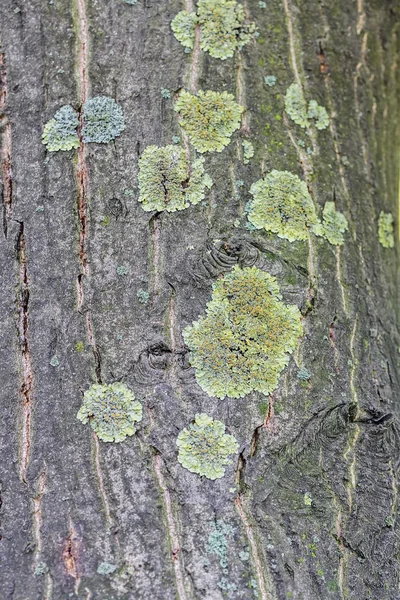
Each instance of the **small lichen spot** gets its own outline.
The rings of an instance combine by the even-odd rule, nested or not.
[[[247,140],[243,140],[242,142],[243,154],[243,160],[244,164],[248,164],[253,156],[254,156],[254,148],[253,143]]]
[[[378,234],[379,240],[381,244],[384,248],[394,248],[394,220],[392,214],[381,211],[379,216],[378,223]]]
[[[97,573],[103,575],[109,575],[115,572],[117,568],[117,566],[113,564],[106,562],[102,562],[98,565],[97,569]]]
[[[322,224],[315,227],[314,232],[318,235],[325,237],[330,244],[334,245],[344,245],[344,234],[348,229],[348,222],[345,216],[340,212],[335,210],[335,202],[326,202],[323,211],[323,215]]]

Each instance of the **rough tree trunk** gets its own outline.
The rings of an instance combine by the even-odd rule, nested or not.
[[[266,6],[251,0],[244,6],[261,34],[236,57],[223,62],[197,50],[187,55],[170,30],[170,21],[186,4],[177,0],[140,0],[133,6],[118,0],[1,0],[1,63],[3,232],[1,236],[1,539],[0,598],[5,599],[223,599],[400,599],[398,506],[399,408],[398,246],[386,250],[378,243],[377,220],[380,210],[397,212],[400,135],[399,112],[400,11],[396,0],[267,0]],[[215,279],[235,264],[259,266],[277,277],[285,300],[303,309],[305,333],[280,382],[266,415],[265,398],[256,393],[239,400],[211,399],[197,384],[182,338],[182,329],[203,313]],[[145,213],[137,201],[138,156],[148,144],[166,144],[181,134],[172,99],[162,98],[163,87],[174,92],[183,87],[231,91],[246,108],[241,130],[223,152],[206,155],[207,170],[216,182],[205,202],[178,213]],[[249,185],[273,168],[293,172],[306,179],[317,207],[332,199],[350,221],[344,247],[336,247],[314,236],[308,245],[245,229]],[[110,95],[123,106],[127,129],[114,143],[49,154],[40,141],[44,124],[63,103],[78,109],[87,96]],[[94,382],[124,381],[144,404],[144,418],[138,433],[121,444],[104,443],[76,419],[84,391]],[[240,442],[240,454],[221,480],[211,481],[184,470],[177,462],[176,434],[201,410],[223,421]],[[311,153],[297,143],[298,129],[284,114],[284,93],[295,81],[330,111],[331,126],[310,140]],[[251,139],[256,154],[247,166],[243,164],[241,139]],[[219,554],[210,550],[209,539],[217,521],[222,524]],[[313,374],[306,386],[295,376],[303,366]],[[102,561],[118,568],[108,576],[96,572]],[[138,302],[138,289],[150,292],[148,304]],[[265,75],[276,75],[276,86],[265,86]],[[117,266],[126,266],[127,275],[117,275]]]

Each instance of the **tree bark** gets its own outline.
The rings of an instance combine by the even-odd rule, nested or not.
[[[381,209],[398,217],[400,118],[400,10],[396,0],[287,0],[244,0],[248,17],[257,23],[259,36],[234,57],[221,62],[198,49],[186,54],[170,29],[170,21],[181,9],[194,9],[192,2],[140,0],[134,6],[119,0],[27,0],[22,3],[2,0],[0,78],[3,222],[1,241],[1,486],[0,597],[6,599],[201,599],[400,599],[398,495],[399,463],[399,236],[396,222],[396,248],[386,250],[378,243],[377,222]],[[197,384],[181,330],[204,313],[215,280],[235,265],[256,265],[277,277],[285,302],[298,305],[304,316],[304,335],[266,409],[263,397],[255,392],[239,400],[210,398]],[[241,129],[223,152],[206,154],[206,166],[215,183],[204,203],[176,213],[146,213],[138,202],[138,157],[149,144],[170,145],[172,136],[182,136],[172,98],[162,98],[162,88],[175,93],[180,89],[230,91],[245,108]],[[291,243],[270,234],[247,230],[244,210],[250,185],[272,169],[292,171],[306,181],[319,210],[332,199],[350,222],[344,246],[333,247],[321,238]],[[98,95],[113,96],[123,107],[127,130],[111,144],[82,144],[78,151],[48,153],[41,141],[43,126],[61,105],[71,104],[77,111],[87,98]],[[144,405],[144,418],[136,435],[119,444],[103,442],[76,418],[84,392],[94,382],[124,381]],[[211,481],[185,470],[177,461],[176,436],[201,411],[221,420],[240,443],[239,456],[221,479]],[[310,150],[298,143],[299,128],[284,113],[284,92],[295,81],[330,112],[330,127],[309,139]],[[209,539],[217,524],[225,524],[219,551],[211,551]],[[256,153],[247,166],[243,164],[241,140],[251,139]],[[313,374],[305,386],[295,375],[301,366]],[[96,572],[103,561],[117,566],[109,576]],[[138,302],[138,290],[149,292],[148,304]],[[264,85],[267,75],[276,75],[276,86]],[[118,275],[117,266],[126,266],[127,275]]]

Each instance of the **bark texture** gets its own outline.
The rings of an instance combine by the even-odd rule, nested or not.
[[[198,50],[186,54],[169,27],[172,19],[181,9],[193,10],[192,0],[139,0],[134,6],[119,0],[1,0],[0,86],[3,223],[1,238],[1,462],[0,597],[5,600],[229,599],[294,600],[400,599],[398,493],[399,463],[399,311],[398,228],[395,249],[383,249],[377,238],[377,220],[381,209],[398,215],[400,127],[400,10],[396,0],[271,0],[244,0],[249,19],[256,21],[260,36],[233,58],[221,62]],[[258,393],[239,400],[210,399],[197,384],[182,337],[182,329],[204,312],[214,280],[237,264],[259,266],[277,277],[286,302],[299,305],[304,315],[304,336],[268,405]],[[169,145],[173,136],[183,137],[171,99],[163,98],[162,88],[175,93],[181,88],[230,91],[245,108],[241,129],[223,152],[206,155],[206,166],[215,183],[205,202],[177,213],[145,213],[137,200],[138,159],[146,145]],[[306,180],[317,207],[332,199],[350,222],[344,246],[337,248],[314,236],[307,242],[287,242],[272,235],[247,230],[244,209],[250,185],[272,169],[293,171]],[[43,127],[61,105],[70,104],[77,110],[88,97],[110,95],[123,106],[127,130],[113,143],[82,145],[77,151],[48,153],[40,141]],[[76,419],[83,392],[94,382],[124,381],[144,404],[144,418],[138,434],[120,444],[104,443]],[[176,436],[199,411],[224,421],[240,443],[240,455],[221,480],[211,481],[184,470],[177,461]],[[295,81],[330,112],[330,127],[309,137],[310,150],[298,143],[300,129],[284,114],[284,92]],[[256,155],[244,166],[241,141],[251,139]],[[305,387],[295,375],[301,366],[313,373]],[[96,572],[103,561],[118,567],[111,575]],[[148,304],[139,302],[137,291],[150,292]],[[267,75],[276,75],[276,86],[264,85]],[[209,543],[216,531],[217,548]]]

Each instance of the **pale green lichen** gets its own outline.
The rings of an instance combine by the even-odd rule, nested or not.
[[[162,88],[164,89],[161,89],[161,96],[165,99],[170,99],[172,96],[172,94],[170,90],[166,88]]]
[[[213,523],[211,532],[209,534],[206,546],[206,552],[209,554],[215,554],[219,559],[220,566],[224,569],[226,569],[228,565],[228,553],[229,537],[233,536],[234,530],[232,526],[220,519]]]
[[[325,130],[329,125],[329,116],[325,108],[321,106],[314,100],[310,100],[308,107],[301,88],[298,84],[294,83],[289,86],[286,92],[285,99],[285,110],[289,117],[298,125],[304,129],[310,127],[310,120],[313,120],[315,127],[319,130]]]
[[[311,377],[312,376],[311,372],[307,369],[303,367],[297,371],[297,378],[301,380],[302,381],[308,381]]]
[[[55,113],[54,117],[45,124],[42,136],[42,143],[46,145],[47,150],[54,152],[59,150],[66,151],[79,147],[80,143],[77,133],[77,128],[79,125],[79,120],[77,114],[72,107],[68,105],[64,105]]]
[[[212,56],[223,60],[233,56],[236,50],[240,50],[244,46],[250,42],[256,30],[255,23],[247,23],[244,7],[235,0],[199,0],[197,12],[197,16],[201,34],[200,39],[200,46],[203,51],[207,51]]]
[[[272,75],[268,75],[270,76],[265,76],[264,79],[265,84],[269,87],[272,87],[276,85],[276,80],[277,82],[276,76]]]
[[[97,573],[103,575],[109,575],[113,573],[117,570],[117,566],[113,564],[106,562],[102,562],[98,565],[97,569]]]
[[[144,305],[145,305],[148,303],[149,299],[149,292],[145,290],[141,289],[139,289],[136,294],[139,302]]]
[[[238,451],[238,444],[235,438],[231,435],[225,433],[225,425],[220,421],[214,420],[206,414],[196,414],[194,422],[180,432],[177,439],[176,443],[179,449],[178,460],[184,468],[192,472],[206,477],[213,480],[223,477],[225,470],[224,468],[230,461],[229,457]]]
[[[89,99],[83,104],[83,120],[82,137],[84,142],[107,143],[115,139],[125,128],[123,115],[121,106],[116,103],[112,98],[104,96],[100,96]]]
[[[196,378],[199,384],[210,396],[238,398],[243,397],[253,391],[269,394],[277,387],[280,374],[289,362],[289,355],[296,347],[302,332],[301,315],[297,307],[292,305],[286,306],[282,301],[275,278],[255,267],[242,269],[236,265],[233,270],[215,283],[213,287],[212,299],[207,305],[206,314],[183,331],[183,337],[190,350],[190,363],[196,370]]]
[[[247,140],[243,140],[242,143],[244,164],[248,164],[253,156],[254,156],[254,148],[253,143]]]
[[[84,424],[90,423],[91,428],[95,431],[100,439],[106,442],[123,442],[127,436],[131,436],[136,432],[135,423],[142,421],[142,405],[136,400],[132,391],[124,383],[114,383],[109,385],[93,384],[84,394],[83,403],[76,417]]]
[[[307,104],[299,84],[292,83],[286,91],[285,100],[285,108],[288,115],[293,121],[303,129],[308,127],[309,123],[307,111]]]
[[[315,123],[315,127],[319,130],[323,130],[327,128],[330,122],[328,114],[325,107],[321,106],[314,100],[310,100],[308,107],[308,119],[314,119]]]
[[[57,356],[54,356],[50,359],[49,364],[53,367],[58,367],[60,365],[60,361],[58,360]]]
[[[381,211],[379,216],[378,223],[378,232],[379,240],[382,246],[386,248],[394,248],[394,220],[392,214]]]
[[[127,267],[123,265],[121,265],[116,267],[116,271],[117,275],[121,276],[125,276],[128,275],[128,271],[129,272]]]
[[[212,180],[204,170],[204,158],[198,158],[189,165],[184,149],[173,145],[169,145],[164,147],[150,146],[145,149],[139,160],[139,196],[138,200],[142,203],[142,208],[146,211],[163,211],[172,212],[185,209],[202,201],[205,197],[206,189],[212,187]]]
[[[326,202],[323,211],[323,216],[322,223],[318,225],[314,228],[314,231],[317,235],[325,237],[331,245],[344,245],[344,234],[348,229],[348,222],[345,216],[340,212],[335,210],[335,202]]]
[[[42,562],[39,562],[36,567],[34,572],[35,576],[41,576],[47,574],[49,571],[49,569],[46,563]]]
[[[309,230],[316,226],[319,222],[315,212],[315,208],[305,182],[296,175],[287,171],[272,170],[266,177],[255,182],[250,188],[250,192],[253,197],[248,206],[248,219],[255,228],[273,232],[282,238],[286,238],[290,241],[307,239]]]
[[[195,149],[201,153],[213,151],[221,152],[225,146],[229,144],[231,136],[240,126],[243,107],[236,103],[232,94],[225,92],[204,91],[200,90],[196,96],[184,90],[180,94],[175,104],[175,111],[179,113],[181,126],[188,134]]]
[[[197,21],[196,13],[184,10],[178,13],[172,21],[171,24],[171,28],[177,40],[186,48],[191,50],[194,46],[195,36],[195,29]]]
[[[310,493],[308,492],[307,491],[304,495],[304,505],[307,506],[311,506],[312,504],[312,497]]]
[[[171,23],[172,31],[179,42],[188,50],[192,50],[194,46],[196,24],[200,29],[200,48],[215,58],[223,60],[234,56],[235,51],[240,49],[250,42],[256,31],[255,23],[247,21],[243,6],[235,0],[199,0],[197,7],[197,12],[189,12],[185,10],[178,13]]]

